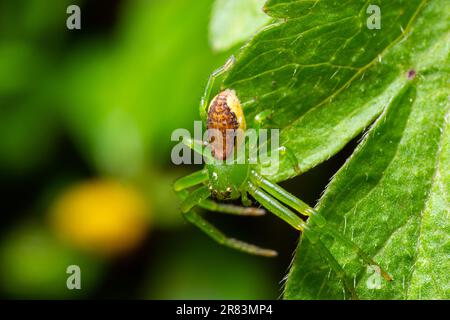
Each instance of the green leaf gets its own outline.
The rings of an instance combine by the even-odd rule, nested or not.
[[[398,299],[415,298],[450,298],[450,241],[449,202],[450,196],[449,123],[449,16],[450,10],[448,1],[390,0],[370,2],[381,7],[381,29],[369,30],[366,25],[368,1],[332,1],[268,0],[265,9],[268,14],[283,21],[272,25],[256,35],[237,57],[237,63],[224,82],[225,86],[236,90],[243,104],[248,124],[254,125],[254,117],[261,112],[272,112],[264,127],[281,128],[281,143],[295,153],[302,171],[306,171],[331,157],[376,120],[352,156],[332,180],[317,208],[340,232],[350,237],[391,274],[395,281],[373,286],[374,274],[340,243],[324,237],[324,241],[348,274],[354,278],[358,295],[362,298]],[[286,285],[285,297],[289,299],[344,298],[343,287],[307,240],[302,239]],[[281,170],[272,172],[271,179],[281,181],[296,175],[288,158],[280,161]]]
[[[393,50],[386,63],[392,62],[392,68],[406,53],[416,53],[418,58],[411,54],[410,62],[418,74],[415,79],[398,93],[370,131],[367,137],[345,166],[337,173],[318,206],[318,210],[344,233],[351,238],[390,272],[394,279],[391,283],[381,282],[379,287],[370,286],[374,276],[340,244],[327,239],[327,243],[333,254],[354,278],[359,296],[363,298],[392,299],[448,299],[450,295],[449,277],[450,271],[450,222],[449,218],[450,196],[450,168],[449,153],[450,142],[448,90],[443,89],[448,85],[448,27],[432,21],[442,9],[437,0],[433,5],[429,4],[419,19],[415,28],[417,32]],[[317,256],[310,244],[305,242],[300,247],[287,284],[286,298],[343,298],[342,284],[328,275],[329,269]],[[432,29],[441,35],[432,43],[425,41],[425,36]]]
[[[213,7],[210,23],[210,28],[209,37],[212,48],[216,51],[224,51],[242,42],[247,39],[262,27],[269,23],[270,19],[262,10],[265,0],[216,0]]]
[[[395,278],[391,283],[380,281],[380,289],[370,286],[373,275],[340,243],[325,239],[333,254],[345,268],[348,274],[354,276],[360,298],[397,299],[442,299],[450,297],[449,275],[450,229],[449,211],[450,187],[450,139],[448,93],[435,88],[446,84],[445,74],[440,72],[427,75],[411,84],[396,97],[385,112],[377,121],[365,140],[348,162],[336,175],[319,204],[318,209],[340,232],[351,238],[385,268]],[[341,283],[329,275],[329,268],[318,257],[312,246],[303,239],[287,282],[286,298],[314,299],[319,298],[344,298]]]
[[[252,125],[254,117],[261,112],[272,112],[265,124],[266,127],[281,128],[281,143],[296,153],[302,171],[306,171],[331,157],[375,120],[391,99],[398,93],[408,80],[406,75],[410,68],[420,68],[421,57],[433,42],[442,37],[442,33],[428,30],[427,36],[410,51],[412,47],[398,44],[405,41],[411,33],[418,14],[425,5],[427,1],[373,1],[382,8],[382,25],[380,30],[369,30],[366,25],[368,3],[361,1],[278,1],[268,1],[265,10],[274,17],[286,19],[270,26],[255,36],[237,57],[237,63],[224,82],[225,86],[236,90],[244,107],[248,124]],[[298,175],[287,157],[280,162],[281,169],[270,175],[273,180],[281,181]],[[445,23],[445,19],[432,22],[437,27]]]

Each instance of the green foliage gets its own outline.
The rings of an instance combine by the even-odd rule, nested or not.
[[[65,79],[54,79],[62,83],[61,96],[61,111],[68,124],[73,135],[91,163],[100,173],[128,176],[137,175],[149,165],[149,161],[159,165],[167,161],[171,146],[170,139],[171,132],[176,128],[191,128],[197,114],[199,98],[203,89],[201,85],[207,78],[209,70],[215,69],[226,55],[214,55],[210,50],[206,33],[209,18],[210,0],[194,1],[178,0],[166,1],[137,1],[128,3],[120,20],[112,41],[99,40],[90,46],[83,45],[75,49],[62,73]],[[162,139],[169,143],[161,143]]]
[[[99,260],[82,254],[58,242],[44,227],[33,222],[28,222],[10,230],[7,235],[2,237],[2,241],[0,245],[0,289],[12,298],[24,299],[28,298],[39,299],[83,298],[87,296],[97,285],[104,266]],[[82,290],[68,290],[66,283],[69,274],[66,273],[67,267],[74,264],[78,265],[82,271]]]
[[[210,23],[210,42],[214,51],[222,51],[228,49],[237,44],[247,39],[259,29],[268,23],[270,19],[262,10],[265,0],[216,0],[213,7],[212,16]]]
[[[248,255],[220,246],[209,240],[195,229],[191,229],[189,234],[182,233],[183,241],[180,241],[174,237],[162,245],[156,257],[156,262],[152,267],[149,281],[151,285],[144,294],[145,298],[156,299],[275,299],[278,295],[276,284],[266,280],[271,276],[266,264],[261,263],[262,258]]]
[[[31,172],[40,165],[44,164],[54,148],[57,126],[55,117],[51,109],[52,104],[47,97],[47,91],[54,91],[47,87],[50,76],[54,70],[54,66],[51,62],[54,56],[58,55],[57,46],[49,45],[50,40],[61,40],[65,39],[65,34],[58,33],[59,25],[65,26],[65,12],[68,0],[59,1],[50,7],[44,8],[39,0],[29,0],[18,3],[14,1],[3,1],[0,5],[0,64],[1,73],[0,82],[0,171],[15,175],[24,175]]]
[[[268,0],[264,10],[274,18],[283,19],[257,34],[237,57],[237,63],[225,80],[225,86],[236,90],[243,103],[250,126],[255,115],[263,111],[273,112],[264,126],[281,128],[281,143],[296,153],[302,171],[306,171],[331,157],[375,121],[353,155],[335,176],[318,205],[318,210],[343,233],[352,239],[389,271],[395,281],[373,286],[374,275],[340,243],[324,238],[336,258],[354,280],[358,294],[363,298],[398,299],[450,298],[449,278],[450,270],[449,214],[450,184],[448,75],[449,69],[449,4],[446,0],[426,1],[415,0],[377,1],[370,3],[381,7],[381,29],[369,30],[366,25],[368,3],[364,1],[324,1]],[[291,299],[344,298],[342,285],[304,238],[300,244],[286,286],[285,297]],[[281,159],[281,170],[273,173],[270,178],[280,181],[296,176],[289,159]]]

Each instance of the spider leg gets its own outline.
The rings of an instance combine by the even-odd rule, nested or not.
[[[343,283],[345,288],[349,291],[351,295],[353,300],[357,300],[359,299],[355,290],[352,283],[349,281],[344,269],[343,269],[339,263],[334,257],[325,245],[319,240],[315,242],[305,233],[308,239],[312,243],[316,250],[318,250],[320,255],[326,260],[337,276]]]
[[[281,146],[271,151],[274,152],[279,152],[282,157],[286,157],[290,161],[292,165],[294,170],[298,175],[302,173],[298,160],[295,154],[291,149],[284,146]],[[264,166],[268,164],[269,163],[270,165],[270,162],[263,162],[262,165]]]
[[[206,199],[199,202],[198,206],[209,211],[222,213],[234,215],[247,216],[261,216],[266,214],[266,210],[262,208],[249,207],[245,207],[229,204],[224,204],[208,199]],[[182,190],[176,193],[184,200],[189,196],[189,192],[186,190]]]
[[[211,193],[210,192],[209,188],[206,186],[202,186],[195,190],[191,193],[185,198],[183,200],[181,204],[181,210],[184,214],[190,210],[201,202],[209,197]]]
[[[303,220],[271,196],[260,189],[250,182],[248,182],[249,193],[262,205],[274,214],[289,223],[293,227],[303,232],[304,236],[312,243],[314,247],[319,253],[328,263],[338,277],[343,283],[345,288],[351,293],[352,297],[356,299],[357,295],[353,286],[349,280],[344,270],[328,249],[319,238],[318,234],[309,228]]]
[[[208,174],[206,170],[200,170],[184,177],[177,179],[174,184],[173,187],[176,192],[183,190],[202,183],[207,181],[208,179]]]
[[[255,129],[259,130],[262,126],[265,120],[271,117],[274,112],[274,110],[268,109],[259,113],[254,117]]]
[[[282,146],[278,148],[278,150],[282,156],[286,156],[289,160],[293,166],[294,169],[297,174],[301,174],[302,172],[299,165],[298,160],[295,154],[290,148],[283,146]]]
[[[215,79],[220,76],[227,72],[234,64],[235,60],[234,56],[231,56],[226,62],[224,65],[217,69],[211,74],[209,78],[202,98],[200,104],[200,114],[201,118],[205,124],[207,117],[207,109]]]
[[[182,143],[201,155],[208,160],[209,163],[214,162],[214,157],[212,156],[210,148],[202,141],[196,140],[189,137],[184,137],[182,141]]]
[[[249,207],[253,204],[252,203],[248,198],[247,192],[246,191],[242,191],[241,194],[241,200],[244,206]]]
[[[185,189],[205,181],[208,177],[206,172],[202,170],[180,179],[176,183],[175,189],[180,191],[177,192],[183,200],[181,204],[181,210],[186,220],[192,223],[198,227],[208,235],[219,243],[232,248],[252,254],[270,257],[276,256],[277,252],[269,249],[265,249],[233,238],[229,238],[191,209],[197,205],[213,211],[221,211],[226,213],[244,215],[260,215],[265,213],[264,210],[256,208],[245,208],[236,206],[220,204],[208,199],[210,195],[210,189],[206,186],[200,187],[189,194]]]
[[[187,221],[195,225],[210,237],[220,244],[241,251],[251,254],[256,255],[268,257],[273,257],[277,255],[276,251],[259,247],[236,239],[227,237],[227,236],[203,218],[193,210],[189,210],[183,214]]]
[[[268,194],[263,191],[250,182],[248,182],[249,193],[263,206],[268,210],[286,222],[297,230],[304,231],[307,227],[306,223],[294,213]]]
[[[314,209],[299,199],[276,184],[269,181],[254,171],[252,171],[251,176],[252,181],[274,197],[304,215],[311,217],[312,222],[314,222],[317,229],[326,233],[345,244],[367,264],[370,265],[374,265],[379,267],[379,272],[384,279],[388,281],[392,281],[392,277],[386,272],[370,257],[357,245],[354,242],[342,235],[327,223],[326,219]]]
[[[218,212],[235,215],[246,216],[260,216],[265,215],[266,211],[262,208],[248,207],[243,207],[235,205],[229,204],[224,204],[220,203],[207,199],[200,202],[199,206],[203,208],[211,211]]]
[[[202,217],[192,209],[196,205],[203,207],[207,207],[214,202],[207,199],[209,197],[210,193],[209,189],[205,186],[197,189],[190,194],[183,190],[178,193],[183,200],[181,207],[183,215],[187,220],[199,228],[209,236],[220,244],[245,252],[255,255],[259,255],[269,257],[277,256],[277,251],[262,248],[233,238],[229,238]],[[214,206],[214,209],[224,209],[224,206]],[[228,208],[228,212],[233,211]],[[249,208],[241,208],[244,209],[251,209]]]
[[[266,179],[256,171],[252,170],[251,173],[250,178],[253,183],[259,186],[274,197],[299,212],[303,215],[307,216],[311,216],[317,212],[307,204],[276,184]]]
[[[329,225],[327,224],[320,226],[317,223],[318,230],[324,232],[328,234],[337,240],[340,241],[346,245],[359,257],[369,266],[377,266],[378,268],[373,269],[378,273],[387,281],[392,281],[393,279],[383,268],[369,256],[357,245],[352,241],[346,237],[342,235],[337,231]],[[315,215],[312,217],[314,218],[317,216]],[[324,218],[319,218],[322,219]]]

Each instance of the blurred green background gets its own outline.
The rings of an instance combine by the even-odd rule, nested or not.
[[[198,119],[198,103],[209,74],[239,48],[239,44],[226,51],[214,52],[208,37],[213,0],[59,1],[29,0],[25,1],[1,0],[0,5],[0,177],[1,181],[0,270],[0,298],[83,298],[201,299],[276,299],[282,294],[282,280],[287,271],[298,237],[295,231],[273,217],[251,218],[228,217],[206,212],[207,218],[229,234],[280,251],[279,257],[272,259],[251,256],[219,246],[183,220],[178,208],[179,203],[171,188],[173,180],[197,169],[193,166],[175,166],[170,162],[171,132],[178,127],[193,131],[193,121]],[[341,156],[315,170],[283,185],[313,205],[329,178],[345,157]],[[68,30],[66,8],[70,3],[81,6],[81,30]],[[81,267],[81,290],[68,290],[66,268],[73,264]]]

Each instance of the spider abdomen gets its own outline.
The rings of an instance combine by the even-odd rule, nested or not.
[[[230,155],[234,148],[235,142],[236,130],[239,129],[245,130],[245,121],[242,108],[234,90],[227,89],[221,92],[213,98],[208,108],[207,129],[209,129],[208,140],[211,146],[211,152],[213,157],[220,160],[225,160]]]

